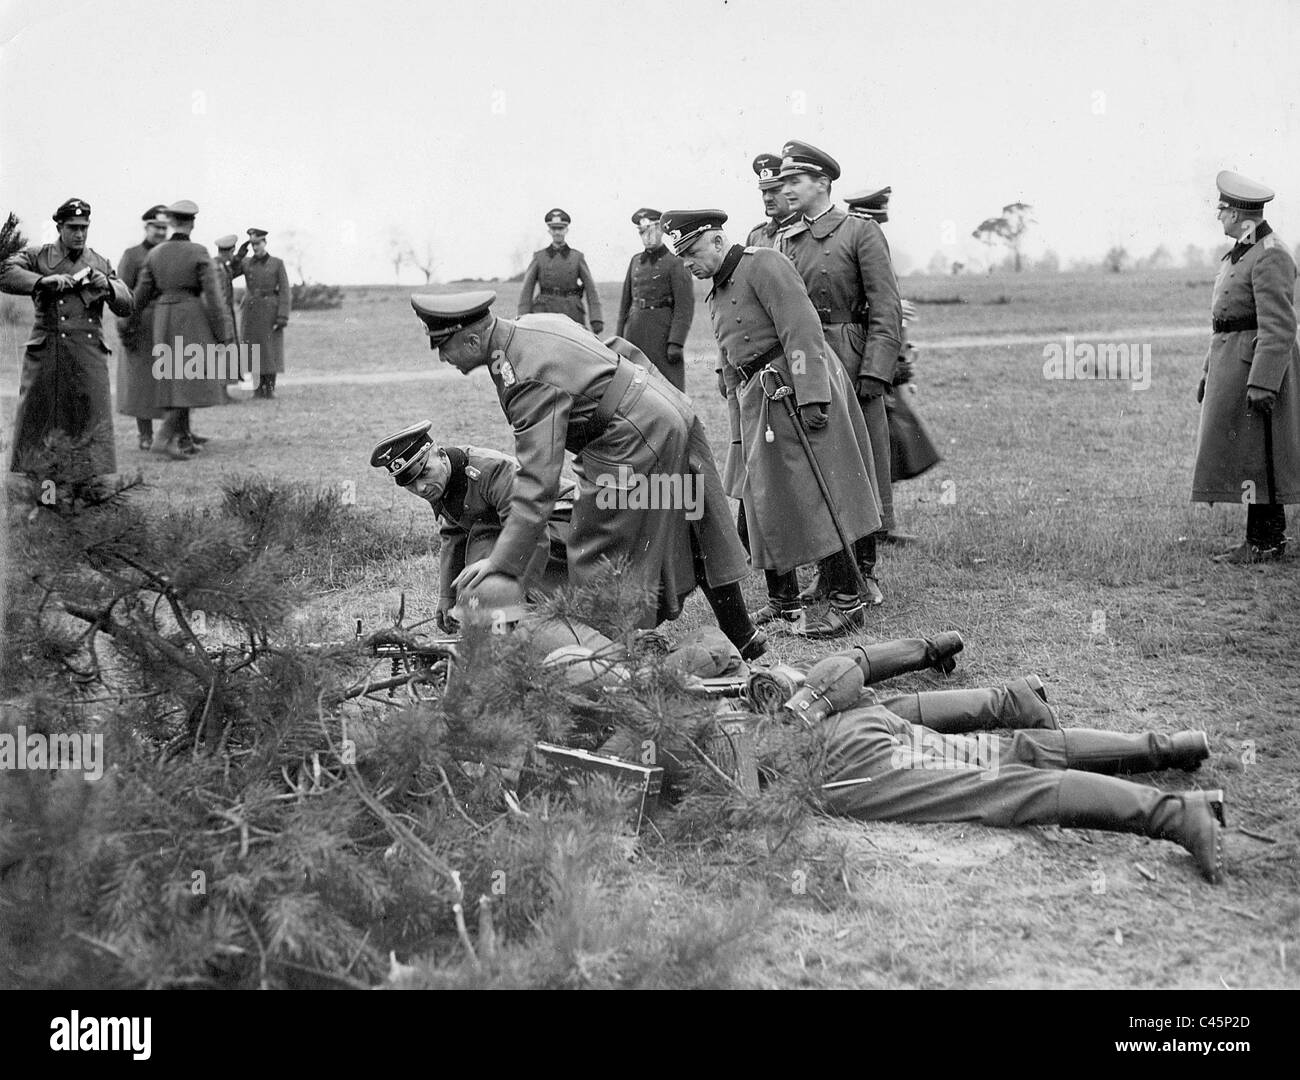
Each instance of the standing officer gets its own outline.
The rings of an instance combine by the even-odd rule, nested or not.
[[[551,312],[565,314],[581,325],[587,325],[588,317],[591,331],[598,335],[603,334],[604,324],[598,289],[582,252],[568,247],[566,239],[571,216],[561,208],[555,208],[547,213],[545,220],[551,235],[551,245],[535,253],[525,275],[518,306],[518,314]],[[535,286],[539,295],[533,297]]]
[[[239,339],[234,296],[234,289],[231,266],[235,256],[235,248],[238,237],[234,234],[226,234],[215,241],[216,252],[214,263],[218,283],[235,337],[234,342],[238,344]],[[233,382],[242,382],[245,374],[241,367],[237,377],[229,381]],[[227,396],[229,400],[236,400],[230,393],[227,388]]]
[[[638,347],[677,389],[685,390],[684,356],[683,349],[693,317],[694,303],[694,282],[682,263],[663,243],[659,210],[640,208],[632,216],[645,250],[632,258],[624,281],[616,332]]]
[[[752,228],[746,240],[746,247],[777,247],[780,232],[798,220],[798,213],[790,208],[782,191],[784,183],[779,177],[781,159],[778,155],[763,153],[755,157],[751,165],[757,177],[767,220]],[[728,495],[742,502],[738,508],[737,525],[742,541],[748,550],[748,538],[743,504],[744,466],[741,452],[740,413],[734,371],[720,356],[717,371],[719,394],[727,401],[730,440],[723,470],[723,482]]]
[[[792,141],[783,146],[782,178],[787,199],[802,215],[801,221],[781,235],[781,248],[795,264],[820,318],[827,339],[854,384],[869,432],[874,463],[874,480],[881,506],[882,530],[894,528],[888,424],[883,395],[892,383],[901,344],[901,304],[887,244],[878,224],[848,214],[831,203],[831,184],[841,173],[835,159],[806,143]],[[876,553],[874,536],[858,547],[858,559],[868,592],[867,599],[874,605],[884,601],[874,575]]]
[[[638,621],[645,628],[680,615],[685,597],[700,584],[723,631],[747,659],[764,653],[764,639],[750,621],[740,584],[748,572],[745,555],[730,519],[707,436],[686,395],[633,361],[622,358],[581,329],[564,320],[526,315],[510,322],[490,314],[495,292],[411,298],[441,359],[465,374],[488,365],[503,411],[513,427],[518,464],[509,516],[488,557],[470,563],[453,584],[459,590],[475,591],[496,574],[519,580],[530,565],[559,495],[566,450],[575,454],[580,493],[574,506],[567,553],[570,581],[583,583],[613,563],[625,562],[632,579],[644,585],[654,599]]]
[[[105,302],[114,314],[125,318],[133,309],[131,291],[119,279],[108,261],[86,246],[91,208],[84,200],[73,198],[62,204],[53,215],[59,234],[55,243],[29,247],[7,259],[0,271],[0,291],[32,297],[37,315],[24,352],[10,471],[36,476],[69,469],[84,478],[116,472],[110,383],[106,358],[109,352],[102,335],[102,313]],[[72,441],[73,460],[57,460],[49,443],[59,433]]]
[[[151,305],[147,310],[136,309],[131,315],[118,321],[119,339],[123,350],[118,359],[116,394],[118,412],[137,419],[139,449],[147,451],[151,448],[153,436],[153,421],[164,417],[165,413],[156,406],[156,384],[151,375],[153,309]],[[168,223],[164,205],[158,203],[143,214],[144,238],[141,244],[126,249],[119,263],[119,276],[126,286],[133,290],[149,252],[166,238]]]
[[[172,231],[167,241],[155,248],[148,256],[135,289],[136,306],[142,309],[155,300],[153,333],[156,354],[151,372],[157,384],[157,404],[166,411],[166,419],[152,450],[181,461],[195,455],[206,438],[195,439],[190,427],[190,410],[225,403],[225,372],[207,364],[208,356],[216,357],[209,346],[234,344],[234,330],[226,311],[215,269],[206,248],[190,239],[199,207],[190,200],[180,200],[166,208]],[[191,364],[195,346],[204,361],[201,367]],[[234,348],[227,355],[231,364],[236,362]]]
[[[1247,499],[1246,541],[1215,557],[1217,562],[1252,563],[1281,558],[1285,552],[1285,504],[1300,502],[1300,397],[1296,385],[1300,370],[1295,294],[1296,266],[1291,254],[1263,217],[1264,205],[1274,197],[1273,190],[1235,173],[1223,170],[1216,178],[1219,193],[1218,214],[1224,233],[1237,242],[1224,258],[1214,286],[1212,309],[1213,335],[1196,398],[1202,405],[1191,501],[1229,503]]]
[[[784,192],[784,180],[779,177],[783,159],[779,155],[765,153],[757,155],[751,165],[757,177],[766,219],[751,229],[746,241],[746,246],[778,247],[780,233],[799,221],[799,211],[788,202]]]
[[[259,378],[254,397],[274,399],[276,376],[285,370],[283,333],[291,314],[292,294],[284,261],[267,253],[267,230],[251,227],[247,232],[248,239],[241,244],[230,264],[230,278],[244,277],[246,290],[241,307],[242,336],[252,355],[254,372]],[[251,244],[252,256],[246,254]]]
[[[791,263],[773,249],[731,246],[721,228],[728,216],[718,210],[666,211],[662,223],[677,252],[695,277],[714,279],[708,299],[716,338],[738,388],[744,477],[743,502],[753,563],[765,570],[770,604],[755,620],[810,637],[831,637],[865,625],[864,609],[834,520],[836,514],[849,542],[874,533],[880,526],[879,508],[871,484],[871,444],[859,409],[851,406],[852,388],[826,342],[815,311]],[[809,625],[799,595],[796,567],[823,559],[832,605],[824,620]],[[795,423],[804,429],[831,496],[823,496]],[[791,396],[799,419],[792,420],[783,401]]]

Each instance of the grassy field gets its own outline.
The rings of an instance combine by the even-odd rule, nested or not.
[[[869,618],[871,638],[908,637],[956,628],[968,643],[952,679],[918,675],[898,681],[900,690],[987,685],[1032,671],[1043,677],[1065,724],[1130,731],[1204,728],[1215,754],[1197,775],[1162,774],[1162,786],[1226,787],[1230,827],[1226,885],[1207,887],[1177,845],[1116,834],[818,821],[813,849],[825,854],[800,877],[768,875],[773,911],[747,949],[736,979],[754,987],[1300,987],[1300,673],[1295,616],[1300,600],[1294,561],[1260,568],[1216,567],[1207,557],[1243,536],[1244,508],[1188,503],[1198,409],[1193,398],[1204,352],[1213,270],[1124,275],[1045,275],[904,279],[903,294],[918,301],[919,400],[948,456],[931,474],[895,488],[900,526],[922,538],[914,547],[885,549],[880,574],[888,602]],[[430,538],[428,554],[344,574],[319,566],[309,618],[343,636],[357,617],[373,627],[390,617],[401,589],[416,612],[431,613],[436,589],[434,516],[366,463],[372,445],[385,433],[428,416],[441,439],[509,450],[512,442],[488,378],[437,369],[402,289],[351,289],[341,310],[295,314],[287,335],[288,369],[277,398],[196,412],[193,426],[213,440],[197,460],[175,464],[135,450],[134,421],[118,417],[120,468],[144,475],[142,498],[161,504],[211,503],[224,477],[250,472],[337,486],[366,514],[388,515]],[[639,882],[667,911],[727,902],[738,852],[649,855]],[[1043,375],[1044,346],[1092,333],[1107,341],[1151,345],[1150,388],[1119,381],[1052,381]],[[725,411],[713,388],[713,349],[706,308],[699,307],[688,345],[688,383],[720,456],[726,441]],[[25,326],[0,325],[4,392],[11,395]],[[828,649],[777,641],[776,657],[803,662]],[[697,625],[705,605],[697,595],[671,632]],[[502,285],[501,314],[513,313],[518,285]],[[619,292],[612,284],[602,290],[611,329]],[[756,573],[747,586],[757,605],[763,589]],[[422,379],[382,375],[430,370]]]

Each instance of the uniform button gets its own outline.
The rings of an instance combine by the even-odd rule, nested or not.
[[[737,317],[736,320],[737,323],[741,323],[742,321],[741,317]]]
[[[744,335],[744,339],[745,341],[749,341],[750,340],[750,336],[748,335]]]
[[[61,333],[60,336],[62,338],[66,338],[67,336],[67,334],[65,333]]]
[[[737,301],[734,297],[731,301],[731,302],[733,305],[737,303]]]

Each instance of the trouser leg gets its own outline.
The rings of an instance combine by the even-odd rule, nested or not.
[[[874,533],[858,539],[854,544],[855,557],[860,571],[865,578],[874,578],[878,558],[877,547],[878,536]]]
[[[745,602],[740,582],[714,587],[708,584],[707,574],[697,538],[692,530],[690,538],[695,578],[715,615],[719,628],[738,649],[744,649],[754,637],[756,631]]]
[[[153,432],[153,423],[152,419],[146,418],[137,418],[137,425],[138,435],[142,438],[152,438]]]
[[[1055,729],[1057,725],[1053,714],[1045,702],[1031,688],[1027,680],[1021,678],[1004,687],[922,692],[892,697],[882,701],[883,705],[897,715],[942,734],[955,734],[1000,728],[1021,729]]]
[[[1247,508],[1247,541],[1262,548],[1272,548],[1284,543],[1286,526],[1285,506],[1281,504],[1270,504],[1250,503]]]
[[[820,561],[819,569],[828,590],[831,604],[836,607],[846,609],[860,607],[861,603],[852,566],[845,551],[837,551]]]
[[[802,604],[799,598],[799,589],[796,569],[783,572],[768,570],[764,571],[769,600],[774,608],[788,611],[801,609]]]
[[[738,535],[742,545],[747,553],[750,553],[750,546],[744,505],[743,500],[738,503],[736,526]]]

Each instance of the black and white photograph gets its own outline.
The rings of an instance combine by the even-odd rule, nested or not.
[[[1088,1061],[1251,1058],[1279,1028],[1228,991],[1300,989],[1300,579],[1287,509],[1299,502],[1300,7],[1290,0],[968,0],[666,0],[14,2],[0,4],[0,441],[6,472],[0,570],[0,988],[60,992],[23,1034],[42,1055],[166,1062],[183,1026],[149,990],[1087,990],[1100,1019],[1040,1045]],[[1000,997],[959,999],[1001,1027]],[[908,1016],[913,998],[879,996],[889,1017]]]

